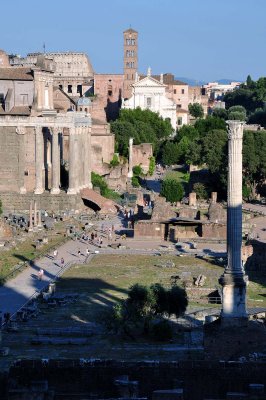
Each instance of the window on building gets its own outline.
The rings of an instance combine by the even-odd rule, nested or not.
[[[174,89],[174,94],[176,94],[176,89]]]
[[[82,85],[77,85],[77,94],[78,92],[81,98],[82,95]]]
[[[108,96],[112,96],[113,93],[112,90],[108,90]]]
[[[151,105],[152,101],[151,97],[147,97],[146,100],[146,104],[147,108],[151,108]]]
[[[4,106],[2,105],[4,105],[4,101],[5,97],[4,98],[4,93],[0,93],[0,105]]]
[[[134,46],[135,44],[135,39],[132,39],[131,41],[131,45]]]
[[[62,91],[63,89],[63,85],[60,84],[59,87]]]
[[[134,68],[134,62],[131,62],[131,68]]]
[[[177,108],[181,109],[181,104],[177,104]]]
[[[184,94],[185,92],[184,88],[183,90],[182,88],[181,93]]]
[[[131,39],[126,39],[126,44],[129,45],[131,44]]]
[[[87,108],[83,109],[86,111],[84,112],[87,112]]]
[[[177,123],[179,126],[182,125],[182,117],[178,117]]]
[[[68,85],[68,93],[72,93],[72,85]]]
[[[132,74],[132,80],[134,80],[134,74]]]

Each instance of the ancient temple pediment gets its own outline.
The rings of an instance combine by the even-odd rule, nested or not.
[[[142,79],[137,82],[135,82],[132,86],[136,88],[141,87],[147,87],[162,88],[167,86],[162,83],[161,83],[157,80],[153,78],[150,76],[146,76],[146,77]]]

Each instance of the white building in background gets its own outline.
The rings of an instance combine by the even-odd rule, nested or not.
[[[159,113],[160,116],[165,119],[169,119],[174,130],[176,130],[177,124],[176,103],[166,97],[166,91],[167,85],[163,84],[163,75],[161,75],[160,82],[151,76],[151,70],[149,67],[148,71],[147,76],[140,80],[138,74],[136,74],[135,82],[132,86],[132,95],[129,99],[124,101],[122,107],[126,109],[134,109],[138,107],[142,109],[150,109],[151,111]]]

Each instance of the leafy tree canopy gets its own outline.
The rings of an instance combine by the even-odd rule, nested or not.
[[[204,111],[202,105],[199,103],[192,103],[194,104],[189,104],[188,108],[189,110],[190,115],[194,117],[195,118],[203,118],[204,114]]]
[[[111,129],[115,136],[117,145],[117,149],[121,155],[128,156],[128,142],[130,137],[134,138],[134,144],[147,143],[152,143],[154,152],[158,151],[160,140],[167,138],[172,134],[173,130],[170,121],[167,119],[165,120],[156,113],[149,110],[144,110],[137,108],[132,110],[128,109],[124,109],[120,110],[119,118],[115,121],[111,123]]]

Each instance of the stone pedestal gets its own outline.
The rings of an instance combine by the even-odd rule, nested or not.
[[[193,207],[197,206],[197,199],[196,194],[195,192],[191,192],[190,194],[189,192],[189,206],[195,206]]]
[[[211,192],[211,201],[214,205],[217,201],[217,192]]]
[[[238,121],[228,121],[228,182],[227,205],[227,248],[228,264],[224,272],[219,281],[222,286],[222,305],[221,318],[223,326],[238,326],[247,323],[248,319],[246,308],[246,287],[248,279],[243,270],[241,257],[242,237],[242,151],[243,123]]]

